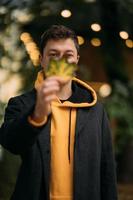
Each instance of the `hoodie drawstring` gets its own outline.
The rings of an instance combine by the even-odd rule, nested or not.
[[[69,117],[69,127],[68,140],[68,158],[70,164],[70,148],[71,144],[70,146],[71,140],[71,114],[72,108],[70,108]]]

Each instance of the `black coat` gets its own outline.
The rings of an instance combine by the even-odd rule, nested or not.
[[[36,97],[36,93],[34,89],[32,91],[21,96],[10,99],[9,103],[6,110],[5,120],[0,130],[0,142],[6,149],[15,154],[19,154],[22,159],[22,163],[16,184],[15,190],[10,200],[49,200],[49,188],[50,166],[50,116],[47,124],[39,128],[34,127],[28,123],[27,118],[34,108]],[[88,108],[79,108],[77,112],[76,131],[74,149],[74,196],[73,200],[117,200],[115,167],[112,149],[112,144],[110,131],[106,114],[101,104],[97,103],[95,106]]]

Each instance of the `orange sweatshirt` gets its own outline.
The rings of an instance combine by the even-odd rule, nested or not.
[[[72,200],[73,198],[73,157],[74,143],[75,129],[77,108],[82,107],[87,107],[92,106],[96,103],[97,99],[95,91],[88,85],[80,80],[73,77],[73,81],[80,85],[86,89],[91,93],[92,97],[92,101],[90,102],[73,103],[69,101],[66,101],[62,103],[58,98],[54,101],[51,104],[51,111],[52,109],[51,118],[51,166],[50,187],[50,200]],[[39,72],[35,85],[35,89],[36,88],[42,83],[43,79],[42,72]],[[39,123],[38,123],[34,121],[29,116],[29,121],[32,125],[36,126],[40,126],[44,125],[47,121],[46,117],[43,122]]]

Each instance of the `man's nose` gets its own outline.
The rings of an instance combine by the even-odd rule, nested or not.
[[[66,56],[62,53],[60,53],[59,58],[60,59],[64,58]]]

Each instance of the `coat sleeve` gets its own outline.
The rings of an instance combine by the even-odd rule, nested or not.
[[[101,162],[101,200],[117,200],[117,188],[116,173],[116,169],[114,155],[112,145],[112,138],[109,124],[106,112],[103,109],[102,126],[102,145]]]
[[[23,103],[21,99],[22,98],[17,97],[10,99],[6,109],[5,112],[4,122],[1,127],[0,130],[0,144],[9,151],[15,154],[22,154],[33,145],[36,140],[37,136],[40,132],[42,127],[38,128],[31,125],[28,121],[28,117],[31,113],[33,109],[30,105],[30,102],[26,102],[29,103],[26,108],[24,105],[23,107]]]

